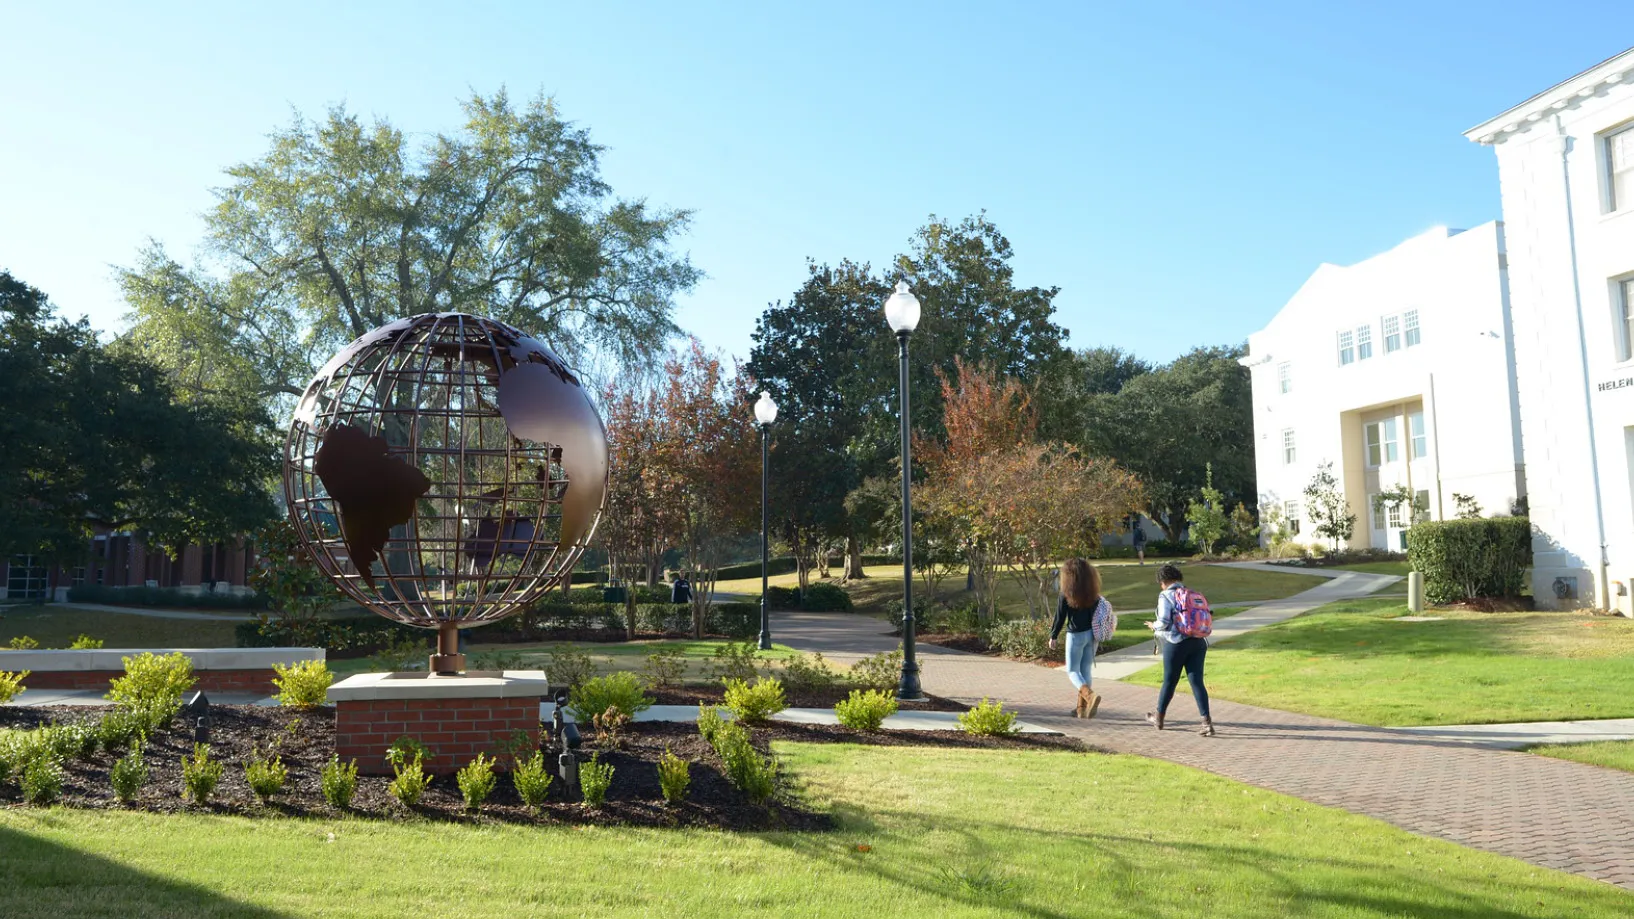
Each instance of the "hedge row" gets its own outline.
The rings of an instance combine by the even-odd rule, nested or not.
[[[854,608],[850,595],[837,585],[829,583],[810,584],[803,592],[796,588],[769,587],[766,596],[770,608],[776,610],[797,610],[823,612],[842,611],[849,612]]]
[[[1520,595],[1526,572],[1532,563],[1531,527],[1527,517],[1464,519],[1418,523],[1407,531],[1408,559],[1412,569],[1422,573],[1426,598],[1432,604],[1445,604],[1483,597],[1512,597]]]
[[[759,577],[761,573],[761,562],[756,561],[730,565],[718,569],[717,578],[722,581],[746,579]],[[769,559],[767,563],[768,576],[793,573],[798,570],[794,557],[782,556]],[[860,558],[865,566],[884,565],[901,565],[901,557],[885,554],[865,554]],[[836,555],[833,559],[833,567],[844,568],[844,558]]]
[[[230,592],[184,591],[178,588],[135,586],[126,587],[86,584],[72,587],[68,590],[68,598],[72,602],[153,607],[206,608],[219,609],[224,608],[258,610],[267,608],[267,598],[257,593]]]

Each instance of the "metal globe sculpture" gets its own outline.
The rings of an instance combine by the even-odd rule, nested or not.
[[[438,653],[430,659],[433,674],[464,670],[456,630],[501,619],[519,611],[569,574],[593,535],[607,493],[608,453],[605,428],[581,382],[549,348],[507,324],[469,314],[437,312],[392,322],[363,335],[334,356],[307,386],[295,410],[285,447],[284,485],[289,517],[316,562],[348,596],[374,612],[407,625],[438,629]]]

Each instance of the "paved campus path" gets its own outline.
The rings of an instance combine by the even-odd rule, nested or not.
[[[209,621],[252,621],[254,617],[247,614],[189,612],[168,609],[160,609],[119,605],[110,605],[75,602],[58,602],[51,604],[51,608],[73,609],[122,614],[141,617],[180,620]]]
[[[1212,699],[1217,737],[1197,736],[1195,709],[1183,682],[1170,709],[1169,729],[1157,733],[1142,717],[1155,703],[1154,689],[1112,681],[1097,662],[1097,689],[1105,696],[1098,717],[1087,723],[1070,717],[1073,696],[1066,677],[1056,669],[920,644],[922,679],[927,692],[969,704],[985,696],[1002,699],[1028,721],[1079,737],[1097,748],[1169,760],[1324,805],[1378,818],[1407,830],[1603,880],[1634,891],[1634,775],[1406,730],[1383,729]],[[855,615],[779,613],[773,623],[774,640],[807,651],[819,651],[838,664],[899,646],[881,620]],[[1319,604],[1376,589],[1377,582],[1336,577],[1328,583],[1267,607],[1268,621],[1280,621]],[[1221,622],[1223,627],[1260,612],[1256,609]]]

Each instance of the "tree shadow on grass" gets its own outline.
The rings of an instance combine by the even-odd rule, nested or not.
[[[113,919],[155,919],[225,917],[236,919],[282,919],[285,914],[221,896],[202,886],[163,878],[0,824],[0,915],[10,919],[77,919],[84,917],[109,917]]]
[[[1308,913],[1323,909],[1343,915],[1434,916],[1444,919],[1514,919],[1537,914],[1509,909],[1503,903],[1574,905],[1603,911],[1602,915],[1626,915],[1632,901],[1627,893],[1610,886],[1563,895],[1552,871],[1532,867],[1538,878],[1500,887],[1477,882],[1473,869],[1465,885],[1492,890],[1487,896],[1449,890],[1446,876],[1419,870],[1411,859],[1384,869],[1378,863],[1316,852],[1295,854],[1240,842],[1156,840],[1121,834],[1034,829],[980,820],[839,805],[832,812],[839,827],[836,834],[766,834],[765,842],[817,861],[834,862],[838,845],[849,868],[952,904],[1003,908],[1007,914],[1052,919],[1082,915],[1086,902],[1063,908],[1076,892],[1072,884],[1086,879],[1070,867],[1095,865],[1100,877],[1088,880],[1118,916],[1209,915],[1211,877],[1172,875],[1173,857],[1178,850],[1186,861],[1238,876],[1231,886],[1235,913],[1273,915],[1286,908]],[[1050,873],[1053,890],[1032,893],[958,883],[966,867],[987,877],[1006,878],[1006,837],[1018,833],[1048,838],[1049,861],[1063,867]],[[961,865],[894,860],[882,852],[857,850],[852,839],[877,839],[883,834],[913,838],[932,833],[958,835]],[[1196,899],[1185,907],[1153,901],[1147,891],[1195,888]],[[1318,887],[1308,878],[1311,867],[1323,869],[1330,880]]]

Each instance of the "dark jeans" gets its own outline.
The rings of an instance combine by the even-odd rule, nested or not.
[[[1208,647],[1206,639],[1189,637],[1178,643],[1171,643],[1166,640],[1159,639],[1162,650],[1164,676],[1159,695],[1157,711],[1160,715],[1165,713],[1177,687],[1182,669],[1186,672],[1200,716],[1206,719],[1210,718],[1208,694],[1203,679],[1204,663]]]

